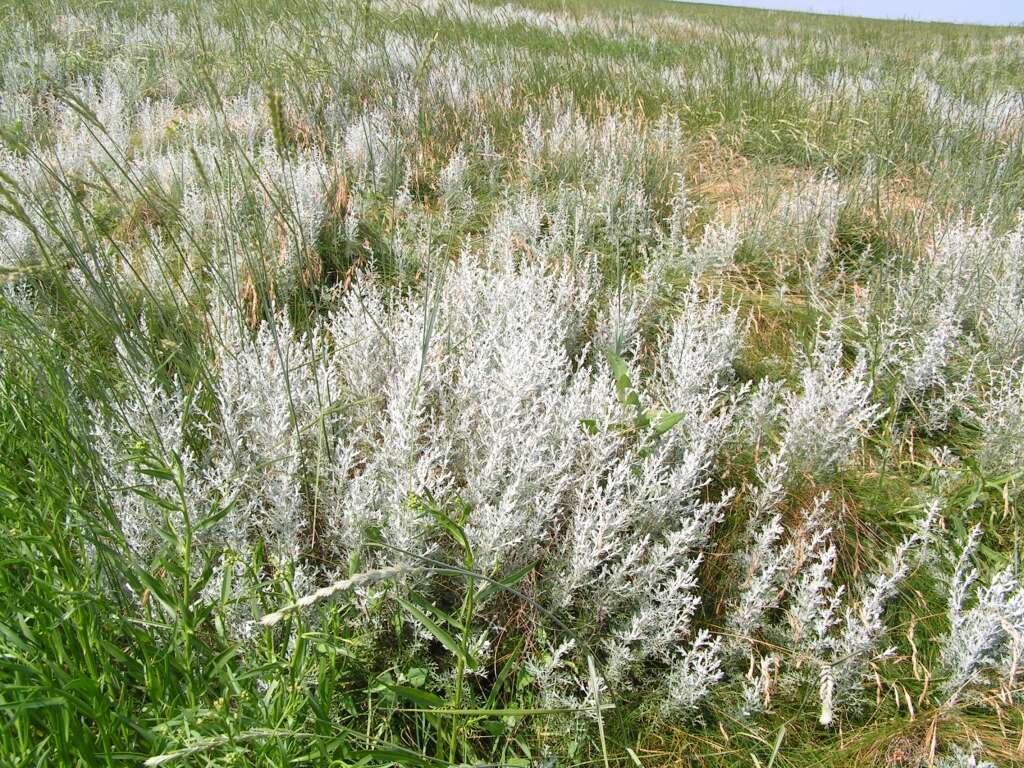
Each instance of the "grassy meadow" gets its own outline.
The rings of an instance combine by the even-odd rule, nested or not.
[[[1020,513],[1024,488],[1024,30],[788,14],[648,0],[60,0],[7,0],[0,16],[0,766],[466,766],[975,768],[1024,764],[1024,589]]]

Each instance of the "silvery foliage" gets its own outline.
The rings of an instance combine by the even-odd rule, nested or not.
[[[943,429],[953,416],[969,411],[980,367],[1014,367],[1024,350],[1024,217],[1004,235],[997,235],[988,219],[973,223],[961,218],[938,231],[924,257],[905,268],[891,261],[873,284],[861,293],[854,311],[872,367],[880,381],[893,383],[893,408],[912,402],[926,429]]]
[[[740,682],[746,712],[761,710],[792,680],[818,688],[823,723],[857,702],[861,679],[886,648],[883,612],[925,544],[924,532],[910,534],[859,584],[836,584],[837,538],[828,498],[818,496],[793,527],[785,495],[798,475],[819,479],[844,466],[882,410],[869,396],[883,376],[895,383],[894,409],[913,401],[931,429],[964,412],[979,428],[978,463],[988,474],[1011,473],[1022,465],[1021,337],[1024,326],[1024,221],[1002,236],[987,222],[958,221],[938,233],[925,258],[867,287],[854,315],[863,330],[852,359],[845,359],[839,323],[820,333],[794,387],[762,379],[749,398],[730,373],[744,343],[746,320],[718,293],[696,285],[731,270],[744,225],[716,218],[693,238],[692,210],[681,180],[670,189],[661,176],[680,166],[686,134],[676,118],[649,122],[625,110],[592,115],[558,94],[526,115],[517,151],[504,156],[492,149],[488,109],[516,115],[510,96],[533,63],[499,61],[471,40],[437,51],[423,72],[420,40],[394,30],[351,50],[338,68],[366,95],[364,104],[323,103],[325,149],[303,144],[277,152],[263,92],[234,83],[218,111],[191,100],[185,115],[175,68],[144,83],[134,56],[153,47],[184,61],[190,41],[172,14],[126,21],[73,12],[54,21],[54,39],[96,33],[120,42],[108,65],[67,85],[104,126],[101,130],[67,105],[35,106],[61,68],[50,48],[5,63],[0,108],[7,119],[46,123],[53,140],[36,148],[47,164],[92,182],[98,169],[128,203],[135,185],[110,169],[111,152],[132,178],[180,190],[178,218],[210,257],[212,291],[227,297],[210,312],[209,368],[199,390],[120,351],[125,383],[108,409],[96,407],[96,449],[107,471],[106,494],[134,554],[147,558],[161,544],[156,530],[227,505],[227,514],[198,535],[198,545],[219,553],[218,575],[238,581],[256,546],[292,578],[297,593],[318,585],[308,553],[339,562],[356,553],[369,565],[413,563],[443,546],[413,499],[461,500],[472,510],[466,528],[480,568],[497,575],[534,562],[542,576],[531,598],[583,630],[581,640],[600,657],[610,690],[655,683],[667,710],[692,711],[719,686]],[[398,290],[369,272],[356,274],[305,333],[291,328],[283,312],[258,325],[234,306],[248,270],[266,270],[281,306],[301,281],[332,205],[329,195],[340,172],[351,182],[342,227],[355,243],[382,198],[391,200]],[[985,583],[969,566],[971,543],[956,570],[943,661],[952,681],[949,695],[998,679],[1011,688],[1017,668],[1020,589],[1015,574],[1002,570]],[[721,638],[701,626],[703,573],[719,522],[738,496],[717,486],[722,444],[739,434],[751,440],[758,462],[745,541],[733,561],[740,576],[725,609]],[[768,247],[794,246],[820,281],[846,194],[827,173],[791,189],[774,207]],[[194,300],[201,290],[167,268],[179,255],[157,237],[97,257],[136,292]],[[434,170],[437,210],[413,200],[413,162],[419,153],[418,116],[450,106],[466,117],[467,132]],[[497,28],[514,21],[532,28],[633,34],[613,17],[427,2],[422,13],[449,13]],[[546,702],[570,702],[591,692],[570,658],[585,651],[552,629],[549,648],[529,661]],[[630,427],[637,413],[623,402],[601,353],[608,346],[624,358],[640,402],[654,412],[678,412],[683,418],[660,438]],[[41,168],[0,149],[0,167],[41,202],[71,208]],[[600,285],[597,253],[642,254],[648,267],[609,296]],[[492,215],[458,255],[438,251],[436,239],[451,230],[457,243],[476,213],[477,183],[501,190]],[[0,262],[15,267],[35,260],[37,243],[24,225],[0,217]],[[159,508],[139,493],[177,500],[176,484],[143,472],[142,457],[165,458],[181,478],[185,508]],[[685,85],[701,93],[724,77],[724,59],[716,50]],[[237,42],[210,17],[203,17],[210,52],[229,60]],[[787,57],[767,48],[779,83],[796,80]],[[481,608],[495,628],[508,620],[493,603]],[[680,72],[653,70],[653,78],[679,83]],[[795,649],[790,655],[768,651],[762,640]],[[239,214],[254,199],[265,216]],[[248,638],[252,616],[232,628]],[[822,86],[796,79],[802,93]],[[41,204],[25,211],[41,224]]]
[[[724,311],[718,296],[703,301],[694,291],[683,300],[680,315],[660,341],[658,363],[647,386],[640,389],[640,400],[689,416],[655,443],[617,432],[613,423],[633,418],[615,398],[613,384],[605,374],[597,381],[607,395],[598,419],[600,430],[588,440],[589,456],[572,519],[567,568],[558,579],[562,602],[610,629],[605,676],[615,684],[647,658],[671,664],[670,700],[686,707],[691,704],[681,686],[690,679],[716,680],[718,641],[706,633],[693,634],[692,619],[700,603],[697,573],[713,528],[729,498],[707,503],[700,495],[709,480],[713,461],[735,411],[722,388],[743,331],[734,313]],[[692,636],[689,648],[681,648],[678,641]],[[634,370],[631,378],[635,383],[642,377]]]
[[[674,266],[694,277],[716,274],[729,270],[734,264],[741,237],[739,221],[734,215],[727,224],[716,220],[709,221],[703,229],[700,241],[695,243],[686,235],[693,214],[683,178],[679,176],[676,181],[676,187],[670,202],[671,210],[665,226],[660,232],[655,250],[656,257],[669,258]]]
[[[800,574],[792,583],[792,598],[787,611],[791,642],[796,654],[795,665],[798,671],[802,666],[817,674],[821,706],[820,720],[825,726],[832,722],[837,709],[854,707],[859,703],[864,679],[870,675],[871,663],[890,654],[892,650],[881,646],[888,632],[883,620],[884,609],[925,551],[925,545],[938,516],[938,504],[932,503],[912,534],[907,535],[876,571],[858,585],[835,585],[831,575],[836,564],[837,552],[832,536],[832,527],[825,515],[827,496],[819,496],[807,513],[802,551],[797,561]]]
[[[797,184],[794,188],[783,195],[777,207],[776,219],[783,223],[782,231],[787,240],[792,240],[800,253],[810,260],[809,264],[812,274],[812,286],[816,286],[824,273],[830,256],[831,242],[835,235],[841,211],[846,201],[846,194],[842,189],[838,179],[833,173],[829,172]]]
[[[978,525],[970,533],[955,563],[949,589],[948,614],[950,629],[942,645],[941,662],[947,674],[944,689],[951,701],[955,701],[973,688],[998,685],[1009,700],[1019,698],[1018,676],[1024,645],[1024,589],[1013,564],[1004,567],[991,576],[987,583],[982,582],[980,572],[973,562],[982,534]]]
[[[541,693],[543,706],[553,708],[577,706],[581,691],[586,691],[587,685],[583,677],[576,672],[572,663],[572,654],[576,647],[576,640],[568,639],[556,646],[547,648],[542,654],[537,654],[525,661],[524,668],[535,680]]]
[[[981,748],[966,749],[959,745],[954,745],[952,752],[942,756],[937,760],[936,765],[940,768],[997,768],[995,764],[989,761],[979,760],[977,754]]]
[[[130,545],[144,555],[159,544],[160,513],[134,492],[147,484],[130,452],[137,442],[156,459],[180,465],[186,504],[200,506],[219,499],[231,509],[209,533],[212,542],[246,552],[258,536],[281,564],[294,559],[300,554],[305,529],[303,475],[311,444],[304,428],[319,410],[319,390],[314,371],[307,374],[309,358],[305,345],[295,339],[285,319],[262,326],[252,339],[236,317],[225,311],[217,333],[218,345],[209,386],[216,405],[216,416],[200,412],[197,403],[199,392],[187,388],[177,379],[163,385],[153,370],[136,371],[129,352],[123,351],[121,357],[133,391],[119,402],[115,417],[97,424],[97,448],[112,474],[116,475],[114,502]],[[158,495],[171,500],[178,498],[164,479],[158,483]],[[191,516],[206,514],[209,510],[185,509]],[[194,443],[205,443],[205,450],[197,455]]]
[[[884,610],[915,565],[926,557],[928,540],[938,519],[939,506],[936,501],[928,505],[924,518],[918,521],[913,532],[907,535],[888,556],[878,572],[872,573],[860,587],[857,602],[846,607],[836,635],[830,644],[831,658],[822,666],[820,694],[822,705],[820,721],[827,726],[832,720],[836,707],[841,704],[848,706],[857,703],[863,681],[869,674],[869,662],[892,654],[895,649],[879,647],[887,632],[883,619]]]
[[[157,381],[148,378],[135,382],[133,396],[119,404],[117,419],[123,423],[117,426],[101,422],[94,427],[95,448],[104,460],[110,475],[109,500],[120,520],[122,531],[129,546],[141,555],[150,554],[159,543],[153,526],[162,522],[150,501],[138,493],[144,488],[156,496],[175,499],[173,483],[166,481],[155,482],[144,474],[141,467],[126,455],[133,440],[140,443],[138,447],[153,447],[161,451],[182,451],[184,444],[183,436],[185,399],[181,393],[166,394]],[[177,529],[181,529],[180,515],[175,515],[171,522]],[[190,455],[186,462],[192,464]]]
[[[721,640],[715,637],[707,630],[700,630],[693,640],[688,650],[670,668],[666,685],[667,696],[662,708],[668,712],[688,711],[704,700],[723,676],[721,656]]]
[[[1024,218],[1020,218],[1016,228],[1001,236],[996,235],[989,220],[974,224],[961,220],[953,223],[938,234],[925,262],[931,280],[942,285],[963,321],[978,328],[978,332],[989,345],[996,358],[1009,362],[1019,357],[1024,350],[1024,254]]]
[[[925,554],[928,539],[938,517],[938,503],[931,503],[913,532],[904,538],[877,570],[858,585],[835,584],[832,579],[838,555],[829,514],[829,494],[819,494],[805,512],[803,525],[787,537],[778,509],[785,496],[784,485],[788,471],[776,456],[758,469],[758,486],[752,491],[746,548],[739,552],[740,590],[728,613],[728,650],[734,659],[749,658],[743,683],[744,701],[740,714],[747,716],[767,706],[774,689],[780,688],[779,670],[783,678],[795,682],[814,676],[818,685],[822,724],[831,724],[836,711],[858,706],[863,680],[869,675],[870,663],[891,653],[883,644],[887,631],[882,614],[901,584]],[[792,657],[783,661],[761,649],[761,638],[791,650]],[[774,624],[770,617],[781,607],[785,617],[781,624]]]
[[[371,560],[401,562],[434,552],[428,521],[408,503],[409,497],[460,498],[473,510],[465,528],[480,568],[497,573],[540,559],[557,589],[551,605],[568,615],[590,616],[589,642],[602,649],[609,683],[627,679],[651,659],[670,665],[676,704],[690,706],[700,698],[686,681],[718,679],[718,639],[691,626],[700,601],[697,571],[730,494],[712,503],[702,498],[735,408],[725,389],[744,331],[735,311],[725,310],[720,296],[688,292],[658,342],[657,364],[649,376],[631,365],[644,404],[686,416],[662,437],[621,429],[637,414],[623,403],[601,354],[587,348],[586,327],[595,299],[592,267],[547,266],[507,251],[485,262],[467,254],[422,294],[387,295],[369,274],[357,279],[319,326],[306,335],[295,333],[282,314],[251,332],[235,310],[218,306],[208,388],[215,406],[209,413],[185,408],[191,397],[178,382],[149,383],[122,401],[122,418],[104,424],[99,449],[115,471],[128,472],[132,464],[121,462],[137,433],[148,435],[161,454],[181,461],[190,497],[231,499],[230,510],[203,538],[244,554],[261,541],[281,565],[300,559],[313,545],[340,558],[366,548],[371,529],[382,543],[363,552]],[[158,543],[153,508],[125,491],[114,502],[130,544],[141,551]],[[583,419],[597,422],[593,434],[581,429]],[[114,487],[137,485],[127,473]],[[188,428],[202,439],[188,440]]]
[[[592,302],[593,276],[589,270],[552,274],[540,266],[505,264],[499,271],[484,269],[467,258],[447,282],[441,298],[445,336],[459,344],[449,352],[450,380],[441,396],[441,433],[452,436],[454,461],[465,484],[464,498],[476,511],[467,529],[480,561],[488,567],[526,563],[537,556],[569,494],[580,448],[579,419],[584,418],[594,395],[590,380],[577,374],[578,364],[569,356],[581,337],[585,308]]]
[[[318,150],[303,150],[291,158],[281,157],[272,145],[264,145],[258,161],[259,176],[258,185],[275,215],[264,223],[273,230],[262,234],[276,243],[277,257],[274,263],[262,267],[272,271],[276,283],[286,296],[300,280],[300,272],[311,260],[318,236],[326,215],[327,196],[331,180],[326,161]]]
[[[849,369],[843,364],[843,343],[839,327],[834,325],[827,332],[819,329],[813,349],[800,374],[801,391],[787,393],[783,405],[785,424],[778,449],[780,463],[785,464],[791,472],[816,476],[829,473],[842,466],[855,449],[862,433],[868,429],[880,418],[881,408],[871,401],[871,388],[867,373],[867,362],[864,354],[860,351]]]
[[[996,477],[1020,471],[1024,466],[1024,368],[1019,365],[1015,368],[990,371],[987,377],[989,382],[980,393],[973,395],[972,402],[966,408],[968,418],[978,428],[980,437],[974,456],[982,470],[988,475]]]
[[[785,399],[787,391],[786,382],[762,378],[753,388],[749,397],[742,405],[742,411],[739,418],[739,423],[748,442],[752,445],[759,456],[763,444],[769,443],[773,433],[779,428],[785,415]]]
[[[840,213],[846,201],[846,195],[834,173],[828,172],[801,180],[770,199],[770,204],[766,205],[762,202],[744,204],[739,227],[746,236],[753,239],[763,248],[772,252],[783,252],[798,255],[811,271],[811,289],[819,284],[829,260],[832,241],[835,235]]]
[[[725,427],[724,423],[717,423],[714,414],[720,400],[726,396],[731,379],[731,367],[741,348],[746,330],[737,309],[727,309],[719,292],[703,298],[694,287],[677,300],[679,314],[673,321],[670,334],[661,344],[654,369],[653,382],[659,401],[672,410],[683,414],[691,433],[696,433],[701,424],[710,425],[712,430]],[[728,419],[734,415],[730,409]]]
[[[732,645],[744,647],[749,645],[764,621],[767,614],[778,606],[788,574],[792,569],[796,556],[792,544],[782,541],[785,531],[779,509],[785,495],[784,484],[787,468],[774,456],[767,466],[762,465],[757,468],[758,487],[753,491],[747,533],[748,547],[739,554],[739,563],[743,572],[740,584],[741,593],[729,615],[728,622]]]
[[[879,654],[882,608],[905,573],[908,544],[897,550],[886,571],[850,598],[829,580],[837,556],[820,498],[801,532],[787,538],[778,511],[792,472],[786,460],[807,461],[791,431],[822,417],[822,401],[848,403],[847,431],[816,468],[837,466],[875,412],[867,403],[861,369],[842,366],[838,337],[822,334],[807,365],[800,393],[762,386],[764,407],[786,426],[779,448],[761,471],[749,551],[740,556],[747,575],[728,620],[733,637],[789,632],[798,654],[794,664],[697,627],[701,564],[732,493],[710,502],[705,496],[718,454],[741,410],[731,367],[742,346],[746,326],[719,294],[691,288],[676,299],[664,324],[652,324],[652,346],[631,343],[623,350],[638,399],[653,411],[680,413],[678,424],[660,437],[626,428],[636,416],[588,336],[591,317],[606,315],[592,261],[567,265],[561,232],[536,228],[537,207],[527,203],[498,216],[485,256],[467,252],[416,293],[387,290],[370,274],[358,276],[324,319],[304,335],[294,332],[283,315],[252,330],[228,303],[215,307],[209,388],[215,407],[208,414],[185,408],[191,397],[177,381],[157,385],[152,371],[142,372],[147,386],[122,402],[122,419],[104,424],[99,448],[111,466],[127,473],[132,441],[139,432],[180,460],[190,497],[231,500],[229,512],[202,536],[243,556],[260,541],[281,565],[301,559],[314,546],[340,561],[358,551],[365,562],[408,563],[435,553],[438,543],[411,497],[458,498],[473,510],[465,526],[480,567],[496,574],[537,561],[552,592],[537,597],[568,620],[585,619],[584,641],[599,652],[605,683],[615,689],[663,667],[664,711],[690,712],[720,684],[750,667],[743,684],[751,707],[766,705],[785,677],[820,676],[825,722],[834,708],[854,703],[867,661]],[[141,552],[156,544],[154,510],[126,492],[113,499],[130,543]],[[569,667],[556,663],[537,681],[554,699],[581,695]],[[529,253],[502,245],[512,229],[531,245]],[[765,624],[782,607],[789,627]],[[138,478],[126,474],[113,488],[131,488]],[[657,313],[656,302],[644,305],[638,317]],[[224,573],[238,571],[238,560],[223,561]],[[243,635],[253,624],[239,619]]]
[[[310,353],[303,340],[297,339],[284,315],[275,322],[262,325],[252,339],[236,319],[226,314],[219,333],[220,348],[213,368],[218,417],[205,426],[210,445],[207,456],[211,466],[218,468],[221,475],[232,479],[234,505],[228,519],[233,534],[247,540],[258,535],[281,562],[293,560],[303,551],[309,522],[305,513],[304,476],[313,458],[315,421],[321,409],[319,371],[310,369]]]
[[[685,234],[692,212],[681,177],[677,181],[668,218],[655,232],[655,242],[647,265],[639,279],[625,284],[621,281],[609,300],[608,305],[597,317],[596,345],[612,348],[617,354],[638,354],[644,328],[643,321],[658,316],[659,304],[671,290],[672,284],[684,274],[693,278],[726,270],[732,266],[738,242],[738,229],[735,221],[728,225],[712,222],[705,226],[701,241],[695,245]],[[730,360],[737,353],[735,332],[730,332],[735,337],[722,339],[722,356]],[[719,297],[711,301],[720,308],[722,301]],[[696,337],[706,329],[694,332]]]
[[[460,145],[453,152],[438,174],[437,185],[447,209],[461,216],[467,215],[475,209],[475,201],[470,184],[471,175],[470,170],[470,161],[465,148]],[[480,150],[474,147],[477,152]]]

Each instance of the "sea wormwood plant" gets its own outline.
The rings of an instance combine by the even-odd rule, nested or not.
[[[1019,759],[1019,493],[1022,474],[1022,172],[1019,34],[1011,29],[929,27],[653,4],[427,2],[118,3],[95,5],[8,3],[0,12],[0,622],[0,762],[18,764],[172,763],[521,764],[549,756],[567,764],[867,764],[911,741],[938,764]]]

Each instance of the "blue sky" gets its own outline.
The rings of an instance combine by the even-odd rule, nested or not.
[[[882,18],[904,18],[971,23],[996,24],[1019,24],[1024,22],[1024,0],[786,0],[713,0],[721,4],[740,6],[834,13]]]

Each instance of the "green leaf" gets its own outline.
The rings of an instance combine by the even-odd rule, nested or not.
[[[12,703],[0,702],[0,709],[11,714],[15,714],[30,710],[52,707],[62,707],[68,705],[66,698],[57,696],[34,699],[26,699]]]
[[[531,563],[517,570],[503,579],[492,581],[487,583],[478,590],[475,600],[479,603],[483,602],[494,594],[502,590],[510,589],[532,571],[535,564]]]
[[[390,746],[386,747],[378,747],[374,749],[362,752],[356,752],[355,754],[370,758],[370,763],[429,766],[443,765],[447,764],[398,746]]]
[[[653,431],[657,436],[661,436],[674,427],[683,418],[683,414],[678,412],[666,412],[660,416],[654,424]]]
[[[170,615],[176,617],[178,613],[177,599],[166,591],[164,584],[150,574],[139,568],[137,576],[142,585],[147,589],[154,599],[158,601]]]
[[[627,365],[621,357],[609,349],[605,351],[614,379],[618,397],[621,403],[638,408],[640,407],[639,399],[633,387]]]
[[[468,538],[462,528],[441,511],[436,511],[432,510],[432,515],[437,524],[446,531],[465,552],[471,552],[471,547]]]
[[[431,692],[422,689],[409,686],[397,685],[387,685],[387,688],[399,697],[410,701],[422,707],[431,708],[443,707],[445,703],[444,699]]]
[[[499,696],[512,672],[520,666],[520,652],[523,646],[524,642],[521,637],[512,652],[499,672],[492,686],[484,708],[491,709],[495,708]]]
[[[442,628],[420,608],[409,601],[400,597],[394,596],[399,604],[414,618],[425,627],[432,636],[454,655],[458,657],[468,666],[476,666],[476,662],[464,651],[456,640],[447,631]]]
[[[767,768],[772,768],[778,755],[786,733],[785,725],[784,724],[779,728],[772,753],[768,762]]]
[[[441,624],[461,630],[462,626],[461,622],[439,607],[415,592],[409,592],[408,600],[434,619]]]
[[[198,533],[212,528],[216,525],[231,511],[235,504],[235,499],[225,504],[216,504],[208,515],[199,520],[195,525],[193,529],[194,533]]]

